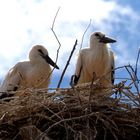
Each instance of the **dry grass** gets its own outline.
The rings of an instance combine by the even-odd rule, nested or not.
[[[101,139],[106,140],[108,139],[113,140],[123,139],[132,140],[140,138],[140,116],[139,101],[138,94],[133,94],[130,87],[127,86],[126,87],[124,81],[113,87],[111,93],[109,88],[104,88],[100,85],[96,83],[90,84],[92,83],[82,85],[73,89],[69,88],[65,89],[60,89],[53,92],[47,92],[47,89],[43,89],[39,90],[29,89],[22,91],[17,92],[13,99],[8,102],[1,100],[0,105],[0,139],[5,140],[11,140],[28,139],[34,139],[38,140],[43,139],[66,140],[88,140],[92,139],[99,140]],[[113,96],[120,91],[122,95],[116,99],[110,96]]]

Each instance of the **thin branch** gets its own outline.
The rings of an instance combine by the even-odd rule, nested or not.
[[[0,123],[2,123],[5,117],[8,112],[5,112],[0,119]]]
[[[61,49],[61,44],[54,30],[54,25],[58,14],[60,9],[60,7],[59,7],[54,18],[51,29],[59,45],[57,51],[55,63],[57,64],[59,53],[60,47]],[[49,76],[52,74],[55,68],[56,67],[54,67],[51,72]]]
[[[106,73],[101,77],[100,76],[99,81],[101,81],[105,76],[113,71],[118,70],[116,69],[121,69],[129,66],[130,65],[125,65],[123,66],[122,66],[112,69]]]
[[[91,88],[89,97],[88,101],[89,99],[88,106],[91,112],[91,110],[90,105],[92,92],[93,90],[93,84],[95,80],[97,77],[95,72],[93,72],[92,81],[91,80],[90,90]]]
[[[132,73],[131,75],[132,75],[134,81],[136,82],[137,81],[138,82],[139,81],[137,75],[136,76],[135,71],[131,65],[127,66],[131,69]]]
[[[61,44],[54,30],[54,26],[58,13],[60,9],[60,7],[59,7],[54,18],[51,29],[59,45],[58,49],[57,50],[56,60],[55,63],[57,63],[59,52],[61,45]],[[52,71],[55,69],[54,67]]]
[[[137,67],[139,59],[140,53],[140,47],[139,49],[136,62],[135,69],[135,75],[137,75]],[[138,82],[139,82],[139,81],[138,80]]]
[[[132,66],[129,65],[128,67],[125,67],[127,71],[132,79],[132,80],[137,91],[138,96],[140,97],[138,85],[136,82],[137,80],[138,82],[137,77],[138,76],[136,76],[132,67]],[[133,73],[130,72],[128,68],[129,67],[132,71]]]
[[[115,79],[119,80],[123,80],[132,81],[132,79],[130,78],[124,78],[120,77],[122,78],[118,77],[115,77]],[[139,78],[138,81],[140,82]]]
[[[57,51],[56,57],[55,64],[57,64],[59,53],[60,47],[61,49],[61,44],[54,30],[54,27],[56,19],[60,9],[60,7],[59,7],[55,15],[52,25],[51,29],[59,45]],[[54,67],[46,78],[41,81],[36,87],[40,86],[42,83],[49,79],[49,78],[53,72],[55,68],[56,67]]]
[[[72,56],[76,47],[77,43],[77,38],[76,40],[72,50],[67,62],[65,67],[60,78],[57,88],[59,88],[62,81],[64,75],[69,64]]]
[[[91,20],[92,22],[91,18],[90,21],[85,31],[84,30],[84,34],[83,34],[81,43],[79,51],[81,50],[83,43],[83,42],[85,35],[91,24]]]
[[[139,106],[139,105],[136,101],[132,96],[129,95],[131,94],[127,94],[129,93],[124,91],[124,90],[121,90],[121,91],[124,95],[130,99],[130,101],[132,101],[138,108]]]
[[[55,15],[52,25],[51,29],[53,30],[56,19],[60,9],[60,7],[59,7]]]
[[[87,114],[82,116],[69,118],[61,120],[53,124],[47,129],[43,132],[47,134],[54,126],[60,125],[62,122],[68,122],[73,120],[77,120],[89,117],[93,116],[97,113],[93,112],[89,114]],[[43,134],[43,133],[42,132],[42,134]]]

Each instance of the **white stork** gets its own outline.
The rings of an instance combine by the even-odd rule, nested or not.
[[[51,73],[51,69],[50,65],[56,68],[56,69],[60,69],[59,68],[52,60],[49,56],[46,48],[40,45],[36,45],[35,47],[34,45],[29,54],[29,61],[19,62],[12,68],[10,69],[3,82],[0,89],[0,92],[16,91],[17,90],[28,88],[48,88],[49,82],[50,84]]]
[[[108,47],[107,43],[113,43],[117,41],[115,40],[105,36],[106,35],[100,32],[94,32],[90,37],[90,47],[88,48],[82,49],[79,53],[79,54],[76,66],[75,75],[72,76],[71,82],[71,86],[74,86],[78,84],[86,83],[90,82],[94,79],[95,80],[100,79],[100,83],[104,86],[106,87],[112,85],[114,82],[114,69],[115,65],[114,60],[114,54]]]

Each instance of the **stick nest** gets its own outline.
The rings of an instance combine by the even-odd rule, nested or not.
[[[140,113],[138,96],[134,95],[129,88],[130,87],[125,87],[123,83],[119,83],[121,84],[115,85],[110,91],[110,88],[104,88],[98,84],[86,84],[73,88],[59,89],[52,92],[48,92],[48,89],[41,89],[39,90],[29,89],[22,91],[16,92],[14,96],[9,102],[4,101],[0,99],[0,140],[32,140],[30,139],[38,140],[92,140],[109,140],[120,140],[118,139],[125,140],[140,139]],[[114,98],[114,94],[122,92],[120,98]]]

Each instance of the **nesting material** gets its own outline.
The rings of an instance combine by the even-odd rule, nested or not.
[[[112,87],[111,87],[105,88],[98,84],[89,83],[78,86],[74,88],[58,89],[52,92],[48,92],[47,93],[48,89],[30,89],[18,91],[12,99],[8,102],[1,99],[0,102],[0,139],[4,140],[7,139],[21,139],[25,139],[28,137],[38,140],[42,139],[61,140],[87,140],[94,139],[98,140],[103,139],[110,139],[116,140],[123,139],[132,140],[140,138],[140,113],[138,95],[134,95],[129,87],[126,87],[121,83]],[[115,94],[121,92],[122,95],[115,99]],[[113,90],[110,94],[110,88]],[[105,91],[103,92],[99,94],[99,91]]]

